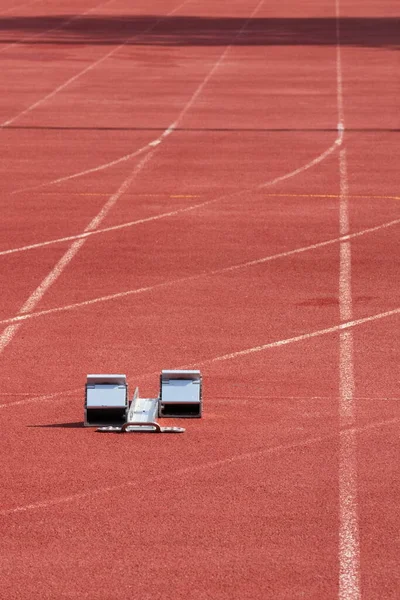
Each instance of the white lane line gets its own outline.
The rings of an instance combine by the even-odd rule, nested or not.
[[[291,172],[248,189],[243,189],[236,192],[225,194],[216,198],[173,211],[168,212],[137,220],[107,228],[100,229],[94,232],[83,233],[45,241],[16,248],[0,251],[0,256],[20,252],[27,251],[86,237],[137,225],[177,215],[181,213],[190,211],[204,207],[221,201],[227,199],[236,197],[246,193],[258,191],[264,188],[272,186],[282,181],[296,176],[306,171],[313,166],[319,163],[336,150],[341,144],[341,136],[339,135],[337,139],[329,148],[317,157],[304,165]],[[147,146],[138,150],[137,154],[142,153],[149,148]]]
[[[328,240],[295,249],[265,256],[260,258],[197,274],[173,280],[169,280],[158,284],[141,288],[136,288],[75,303],[54,308],[11,317],[0,320],[0,325],[6,325],[30,319],[61,312],[79,309],[99,303],[115,300],[138,294],[155,291],[161,288],[173,286],[202,278],[206,278],[258,265],[279,259],[340,243],[340,242],[359,237],[400,224],[400,219],[386,223],[337,238],[333,238]]]
[[[210,359],[203,359],[188,365],[179,365],[172,368],[177,369],[192,368],[226,360],[236,359],[247,355],[290,344],[308,340],[312,338],[339,332],[368,323],[391,317],[400,314],[400,307],[383,313],[380,313],[346,323],[341,323],[331,327],[272,342],[267,343],[261,346],[254,347],[214,357]],[[39,401],[48,397],[53,397],[53,393],[49,396],[39,396],[11,403],[0,405],[0,408],[6,408],[25,403]],[[159,374],[159,370],[142,374],[142,377],[153,376]],[[69,393],[81,392],[81,388],[77,388],[67,391]],[[54,396],[65,394],[65,392],[55,392]]]
[[[5,128],[10,125],[23,116],[31,112],[36,108],[40,106],[52,98],[61,91],[63,90],[112,56],[133,39],[135,39],[153,30],[157,25],[180,9],[183,6],[190,0],[185,0],[184,2],[170,12],[166,15],[168,16],[160,17],[144,31],[128,38],[122,43],[115,47],[99,59],[93,62],[82,70],[49,93],[19,113],[13,117],[1,123],[0,124],[0,129]]]
[[[100,234],[119,230],[170,217],[175,216],[181,213],[188,212],[204,206],[211,202],[209,201],[204,202],[180,209],[175,210],[128,222],[123,224],[86,232],[79,234],[68,236],[47,241],[7,250],[0,252],[0,256],[31,250],[66,242],[89,237]]]
[[[0,53],[5,52],[14,47],[22,44],[26,44],[30,41],[36,39],[53,32],[61,30],[68,26],[72,22],[80,19],[94,11],[111,3],[116,1],[114,0],[106,0],[80,14],[72,17],[66,20],[56,27],[41,31],[35,34],[25,36],[14,42],[7,43],[5,47],[0,49]]]
[[[348,236],[350,230],[349,215],[348,183],[346,157],[346,150],[342,149],[339,154],[340,174],[339,228],[342,238],[339,248],[340,255],[339,270],[339,308],[341,321],[349,321],[353,319],[351,280],[351,240]],[[340,418],[353,420],[355,415],[354,399],[353,346],[352,332],[349,331],[341,333],[340,338]]]
[[[138,156],[152,147],[158,146],[167,137],[176,130],[179,124],[201,94],[203,90],[220,66],[237,39],[242,35],[249,22],[254,16],[265,1],[266,0],[260,0],[256,7],[235,35],[230,45],[227,46],[206,76],[200,85],[195,91],[188,103],[184,107],[176,121],[170,124],[168,128],[158,137],[132,152],[112,161],[66,176],[35,186],[14,190],[11,195],[22,192],[31,191],[78,178],[89,174],[98,172],[109,168]]]
[[[85,499],[89,500],[97,496],[131,488],[141,487],[151,483],[170,480],[177,477],[188,476],[206,470],[225,467],[240,462],[291,451],[319,444],[323,444],[346,435],[350,432],[359,433],[366,433],[380,428],[398,424],[399,418],[393,418],[384,421],[371,423],[356,429],[342,430],[330,435],[324,435],[307,438],[299,441],[273,446],[259,450],[243,453],[216,460],[179,469],[159,475],[148,477],[143,480],[134,479],[110,486],[106,486],[82,492],[35,502],[26,505],[22,505],[1,509],[0,516],[6,516],[25,513],[34,510],[44,509]]]
[[[107,163],[102,164],[79,172],[31,187],[19,188],[13,191],[10,195],[32,191],[56,184],[82,177],[86,175],[104,170],[136,157],[148,150],[148,148],[159,144],[162,141],[158,138],[132,152]],[[255,189],[260,189],[274,185],[280,182],[293,177],[306,171],[321,162],[336,150],[342,144],[342,134],[339,129],[337,138],[333,144],[319,155],[307,163],[296,169],[288,173],[261,184]],[[176,124],[172,124],[161,137],[164,137],[176,129]]]
[[[339,451],[339,591],[338,596],[339,600],[361,600],[361,588],[360,547],[357,490],[357,431],[349,430],[340,438]],[[339,362],[340,384],[339,419],[341,428],[355,425],[356,416],[353,341],[352,329],[340,330],[339,341]],[[348,238],[340,243],[339,282],[339,302],[340,318],[343,323],[353,320],[352,295],[352,285],[351,242]],[[339,222],[340,236],[345,236],[350,232],[349,211],[349,196],[346,149],[342,148],[339,153],[339,179],[340,183]],[[340,18],[340,0],[335,0],[336,44],[337,109],[339,127],[345,132],[342,56]]]
[[[41,184],[34,186],[22,188],[13,191],[10,195],[14,195],[20,193],[37,190],[51,185],[58,184],[93,173],[97,173],[103,170],[105,170],[111,167],[127,161],[141,155],[152,147],[159,145],[161,142],[160,138],[165,137],[172,132],[170,126],[159,138],[155,139],[134,151],[110,162],[87,169],[83,171],[66,176]]]
[[[134,158],[147,151],[149,147],[160,144],[162,138],[168,135],[177,128],[177,122],[172,124],[160,137],[152,141],[132,152],[109,162],[85,170],[34,186],[22,188],[13,191],[10,195],[32,191],[78,178],[93,173],[108,169],[116,165]],[[271,186],[305,172],[316,165],[320,163],[333,153],[342,144],[343,134],[343,129],[338,126],[338,135],[332,145],[325,150],[319,155],[310,161],[290,172],[261,184],[255,187],[244,191],[250,191],[254,189],[261,189]],[[240,191],[232,194],[233,195],[240,193]]]
[[[200,365],[239,358],[255,353],[261,352],[271,348],[275,348],[294,343],[308,340],[316,337],[348,330],[354,327],[400,314],[400,308],[396,308],[391,310],[355,320],[338,324],[334,326],[288,338],[245,349],[214,357],[210,359],[202,360],[196,364]],[[194,364],[185,366],[193,368]],[[179,366],[178,368],[183,368],[183,366]]]
[[[42,402],[48,400],[53,400],[56,398],[62,400],[64,396],[75,394],[79,392],[82,393],[82,387],[71,390],[68,390],[60,392],[54,392],[54,393],[32,396],[8,403],[0,404],[0,409],[1,409],[38,402]]]
[[[25,314],[32,311],[47,291],[54,283],[75,256],[86,241],[86,239],[81,239],[73,242],[70,247],[36,289],[29,297],[20,309],[19,314]],[[152,156],[151,152],[140,161],[128,178],[123,182],[118,190],[104,205],[100,211],[84,230],[89,231],[98,226],[140,172],[146,163]],[[0,336],[0,355],[10,343],[16,334],[23,322],[20,322],[7,327]]]
[[[58,278],[69,263],[86,241],[85,239],[80,239],[75,241],[37,288],[30,296],[24,304],[18,314],[24,314],[33,310],[46,292]],[[145,155],[135,168],[132,174],[122,184],[116,194],[107,201],[98,214],[85,229],[84,234],[97,228],[98,226],[114,205],[122,194],[128,189],[134,179],[152,156],[156,149],[155,147],[150,149],[147,155]],[[220,64],[228,49],[225,49],[211,69],[196,89],[194,93],[179,114],[177,120],[171,125],[159,136],[158,141],[160,142],[173,131],[197,98],[210,78]],[[21,322],[8,326],[0,336],[0,355],[12,340],[23,323]],[[256,8],[235,36],[235,40],[241,33],[247,24],[265,0],[260,0]],[[166,17],[162,17],[146,31],[153,29],[159,22],[163,21]],[[86,72],[99,63],[99,60],[83,70]],[[168,14],[173,14],[189,0],[185,0],[186,1]],[[50,96],[55,94],[61,88],[57,88]],[[125,44],[123,44],[112,51],[112,53]],[[60,87],[66,87],[67,83]],[[106,58],[104,56],[100,62]],[[31,107],[35,107],[37,103]]]
[[[357,434],[353,431],[349,431],[341,438],[339,448],[339,540],[339,600],[360,600],[361,596],[360,579],[360,549],[358,517],[357,482]],[[356,414],[353,345],[353,334],[351,330],[340,331],[340,352],[339,357],[340,391],[339,416],[341,426],[354,426]],[[347,240],[340,243],[339,304],[341,321],[347,321],[353,319],[351,280],[351,242]],[[346,150],[342,149],[339,154],[341,195],[340,200],[340,233],[345,236],[349,230],[349,210]]]
[[[342,145],[343,139],[343,130],[338,126],[338,135],[336,139],[332,145],[326,150],[307,164],[287,174],[278,177],[270,181],[260,185],[258,189],[261,189],[265,187],[271,186],[300,174],[320,163],[324,160],[335,151],[338,147]]]

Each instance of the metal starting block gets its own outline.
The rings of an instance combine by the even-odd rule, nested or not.
[[[128,405],[128,388],[125,375],[119,374],[92,374],[87,376],[85,392],[84,425],[86,426],[117,425],[121,426],[127,421]]]
[[[160,381],[160,394],[158,398],[152,399],[139,397],[139,391],[137,387],[132,400],[128,405],[126,377],[122,375],[87,375],[85,407],[85,426],[94,426],[98,427],[97,431],[106,432],[144,432],[167,433],[180,433],[186,430],[181,427],[161,427],[157,421],[157,417],[190,418],[201,418],[202,400],[202,380],[200,371],[174,370],[166,370],[161,372]]]
[[[202,406],[202,380],[200,371],[196,370],[162,370],[160,378],[159,416],[165,417],[184,418],[200,418]]]

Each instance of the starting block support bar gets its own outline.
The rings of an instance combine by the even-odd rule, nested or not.
[[[128,432],[183,433],[185,429],[178,427],[161,427],[156,420],[158,412],[159,399],[140,398],[138,388],[136,388],[128,413],[127,421],[120,426],[106,426],[98,428],[98,431],[105,432],[119,432],[121,433]]]

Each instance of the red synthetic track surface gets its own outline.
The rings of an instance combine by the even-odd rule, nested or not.
[[[289,599],[394,599],[399,597],[398,530],[399,376],[398,370],[400,173],[397,162],[399,130],[399,9],[395,0],[313,0],[286,3],[196,0],[108,1],[85,0],[45,1],[0,0],[1,275],[0,392],[1,446],[1,597],[8,599]],[[186,365],[201,368],[204,379],[204,419],[187,422],[184,436],[104,435],[81,428],[84,379],[89,372],[122,372],[146,395],[156,394],[159,370]]]

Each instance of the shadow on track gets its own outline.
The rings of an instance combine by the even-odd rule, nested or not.
[[[177,16],[165,17],[150,15],[137,17],[129,16],[96,16],[58,15],[54,16],[10,17],[0,19],[0,43],[12,43],[17,42],[29,44],[76,45],[80,44],[101,45],[117,45],[125,42],[129,45],[147,46],[210,46],[227,45],[233,42],[238,46],[323,46],[336,45],[336,17],[312,18],[254,18],[250,20],[244,32],[234,40],[235,36],[244,23],[245,19],[230,17],[215,17]],[[341,45],[346,46],[391,48],[400,50],[400,17],[344,17],[340,20],[341,28]],[[39,35],[31,40],[21,40],[24,36]],[[150,31],[143,33],[159,20],[161,21]],[[68,19],[73,19],[68,25],[64,24]],[[54,28],[61,28],[54,31],[44,31]]]

